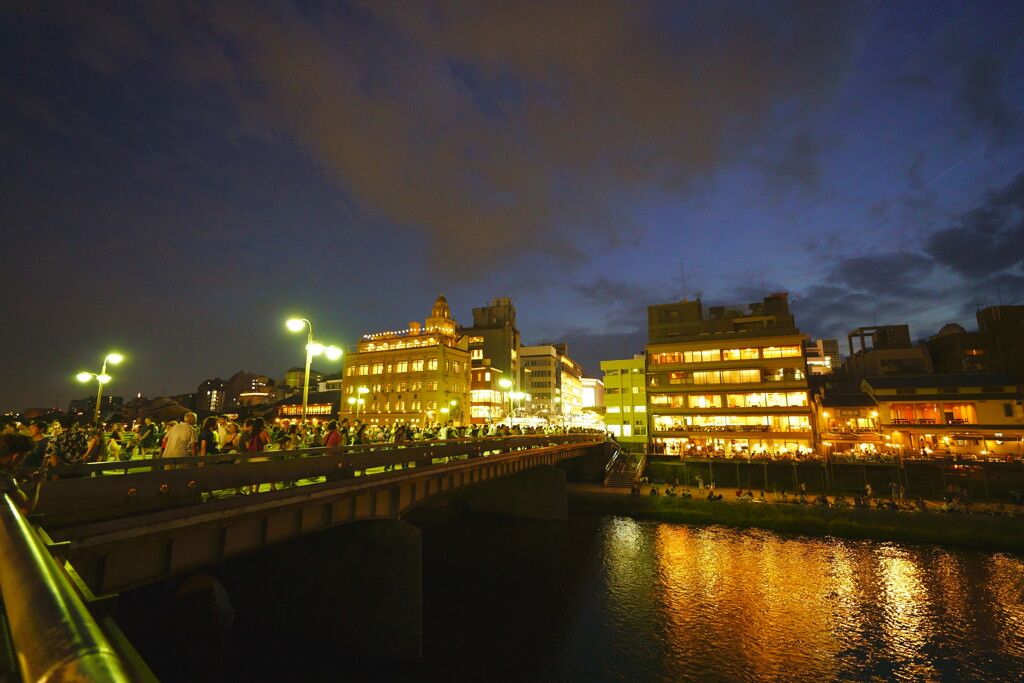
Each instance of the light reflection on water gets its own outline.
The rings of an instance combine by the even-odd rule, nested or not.
[[[701,528],[609,517],[602,522],[600,570],[606,583],[603,618],[617,648],[630,663],[620,675],[625,680],[957,680],[1018,681],[1024,668],[1024,560],[1006,555],[826,538],[790,537],[762,531],[712,527]]]

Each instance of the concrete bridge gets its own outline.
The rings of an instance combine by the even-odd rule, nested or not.
[[[582,479],[599,481],[613,450],[600,434],[569,434],[456,440],[452,441],[252,454],[91,464],[54,469],[59,478],[44,483],[36,510],[56,549],[91,594],[101,595],[119,592],[332,527],[343,527],[333,556],[314,569],[317,589],[329,593],[333,586],[359,586],[359,590],[345,596],[347,619],[332,619],[326,637],[364,655],[396,657],[419,656],[421,635],[419,530],[400,518],[415,505],[455,498],[477,512],[543,519],[565,519],[567,470]],[[247,496],[212,498],[211,493],[278,481],[278,490]]]

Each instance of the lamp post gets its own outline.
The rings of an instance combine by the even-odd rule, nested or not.
[[[355,410],[355,418],[358,422],[359,414],[359,410],[360,406],[364,404],[365,400],[361,398],[349,397],[347,400],[350,406],[354,406]]]
[[[110,353],[105,357],[100,373],[81,372],[76,375],[77,379],[82,382],[88,382],[91,378],[96,378],[98,385],[93,423],[99,422],[100,413],[100,403],[102,395],[103,385],[113,379],[106,373],[107,363],[118,364],[123,360],[123,355],[116,353]]]
[[[508,400],[509,396],[508,395],[509,390],[512,386],[511,380],[507,379],[501,379],[498,383],[503,391],[503,410],[505,404]],[[509,417],[511,417],[511,408],[509,405]]]
[[[303,424],[306,420],[308,405],[309,381],[312,357],[323,353],[331,360],[337,360],[342,354],[341,349],[332,345],[326,347],[322,344],[314,342],[311,322],[306,319],[290,319],[285,323],[289,330],[297,332],[308,326],[309,331],[307,336],[305,372],[304,381],[302,411],[301,419]]]

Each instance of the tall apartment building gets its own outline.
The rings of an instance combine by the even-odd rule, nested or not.
[[[355,350],[345,356],[341,415],[354,418],[358,412],[359,418],[370,423],[393,423],[430,424],[451,419],[457,422],[468,422],[470,399],[470,358],[467,336],[458,331],[444,295],[438,297],[424,325],[415,322],[409,323],[408,329],[363,335]],[[355,399],[356,403],[348,403],[349,398]]]
[[[629,360],[613,360],[601,361],[600,366],[604,374],[605,414],[605,428],[629,451],[640,451],[648,439],[646,378],[645,357],[640,354]]]
[[[511,298],[504,297],[492,299],[491,305],[472,309],[474,325],[460,331],[467,336],[467,341],[471,354],[473,367],[480,368],[489,367],[492,373],[496,372],[514,383],[518,381],[519,369],[518,355],[520,344],[520,334],[516,326],[516,310]]]
[[[747,306],[711,307],[705,312],[700,300],[648,306],[647,384],[650,431],[655,450],[682,455],[724,455],[785,454],[811,450],[814,442],[808,392],[803,338],[788,307],[787,294],[774,294]]]
[[[224,408],[226,392],[225,391],[225,382],[218,377],[214,379],[208,379],[199,385],[196,392],[197,396],[195,404],[196,411],[202,413],[218,413]]]
[[[520,390],[528,394],[531,413],[540,417],[545,417],[553,424],[575,424],[581,421],[583,405],[582,367],[567,356],[567,344],[543,345],[522,347],[519,352],[522,371]]]

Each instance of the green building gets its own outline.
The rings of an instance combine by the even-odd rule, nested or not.
[[[604,374],[603,380],[605,391],[605,420],[606,430],[628,451],[641,452],[648,436],[645,373],[645,360],[643,355],[636,355],[633,359],[601,361],[600,367]]]

